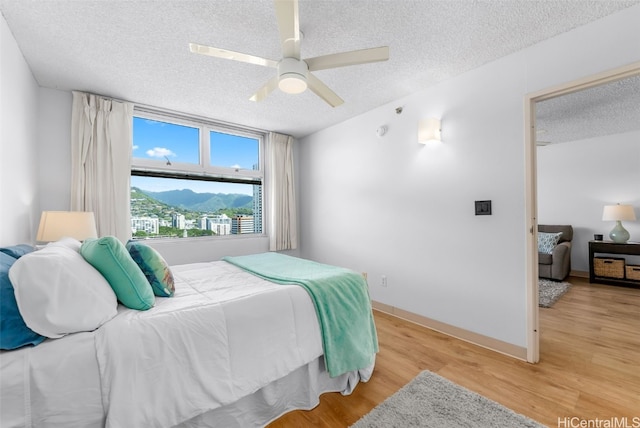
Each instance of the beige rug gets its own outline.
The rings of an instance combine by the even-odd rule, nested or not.
[[[571,284],[567,282],[561,282],[540,278],[539,281],[539,307],[549,308],[569,290],[571,286]]]
[[[540,428],[544,426],[489,399],[456,384],[429,371],[423,371],[408,384],[375,408],[352,426],[354,428],[406,428],[410,427],[423,428],[454,428],[458,427],[473,428]]]

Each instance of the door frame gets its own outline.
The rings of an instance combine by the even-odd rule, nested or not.
[[[527,325],[527,361],[531,363],[537,363],[540,357],[539,340],[539,314],[537,230],[537,167],[536,144],[536,103],[561,96],[640,74],[640,60],[633,63],[531,93],[526,95],[524,102],[525,124],[525,197],[526,233],[526,259],[525,263],[526,279]]]

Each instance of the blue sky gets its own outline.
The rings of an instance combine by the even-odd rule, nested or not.
[[[156,160],[199,164],[199,137],[198,128],[190,127],[134,117],[133,126],[133,157]],[[216,166],[250,169],[259,162],[259,142],[255,139],[211,131],[210,135],[211,157],[210,164]],[[252,186],[228,183],[200,182],[189,180],[179,180],[138,177],[133,176],[131,185],[145,190],[158,191],[190,188],[194,191],[199,192],[252,194]]]
[[[133,157],[164,160],[165,156],[172,161],[191,163],[199,164],[199,152],[198,129],[191,127],[155,121],[142,118],[134,117],[133,130]],[[253,169],[253,165],[259,162],[259,143],[256,139],[210,131],[211,159],[211,165],[247,169]]]

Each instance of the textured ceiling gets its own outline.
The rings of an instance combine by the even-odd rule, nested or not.
[[[274,74],[274,69],[192,54],[188,48],[189,41],[278,60],[282,56],[272,0],[141,1],[75,0],[0,0],[0,9],[37,81],[43,87],[92,92],[138,103],[301,137],[333,124],[340,122],[563,32],[639,3],[639,1],[548,1],[514,0],[509,1],[343,0],[322,1],[300,0],[300,27],[303,32],[302,58],[386,45],[390,47],[390,61],[320,71],[313,73],[345,100],[345,104],[333,109],[309,91],[299,95],[288,95],[275,90],[264,102],[254,103],[248,98]]]
[[[614,134],[640,130],[640,76],[634,76],[570,94],[536,103],[536,124],[538,132],[537,138],[540,143],[554,144]]]

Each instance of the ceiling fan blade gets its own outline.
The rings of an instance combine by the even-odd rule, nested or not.
[[[298,0],[274,0],[279,32],[281,40],[283,55],[284,58],[292,57],[300,60],[300,38],[299,23]]]
[[[206,55],[218,58],[228,59],[258,65],[275,68],[279,62],[264,58],[228,50],[201,45],[193,43],[189,43],[190,52],[194,53]]]
[[[341,67],[360,64],[375,62],[385,61],[389,59],[389,46],[384,46],[382,47],[366,49],[327,55],[306,59],[304,60],[307,64],[310,71],[314,71]]]
[[[278,78],[279,77],[275,76],[265,83],[250,99],[250,100],[255,102],[259,102],[265,99],[274,89],[278,87]]]
[[[336,107],[344,103],[344,102],[340,97],[321,81],[309,72],[307,80],[309,89],[333,107]]]

